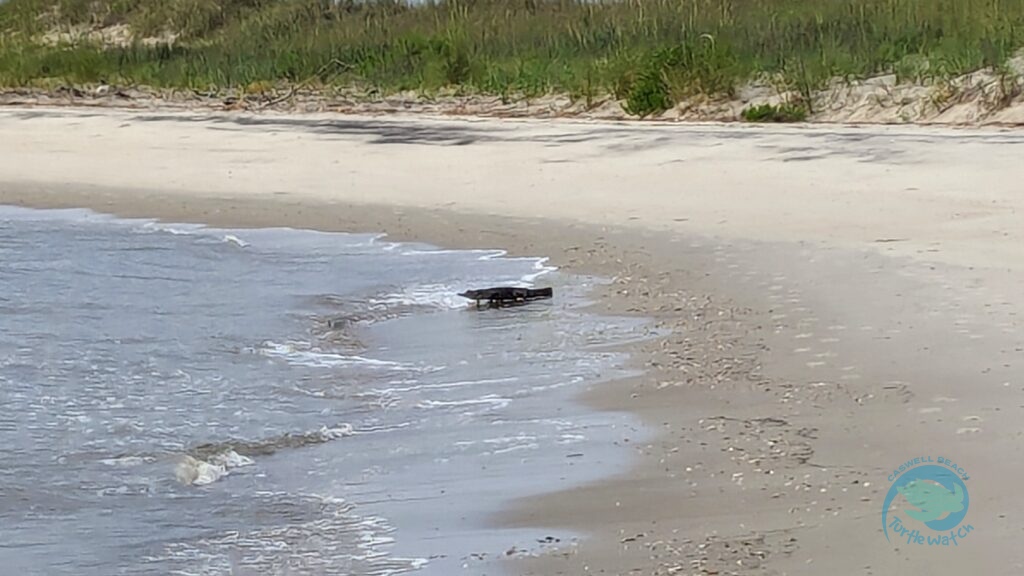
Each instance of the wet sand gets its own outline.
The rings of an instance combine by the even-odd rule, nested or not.
[[[631,472],[571,491],[523,501],[494,522],[527,528],[572,527],[593,535],[542,558],[511,552],[504,565],[511,574],[951,574],[982,568],[994,574],[1020,574],[1024,555],[1016,546],[1024,506],[1011,485],[1020,472],[1020,412],[1024,407],[1024,329],[1021,325],[1024,250],[1023,133],[912,128],[773,128],[323,116],[226,115],[66,110],[7,110],[0,113],[0,203],[48,207],[89,207],[100,211],[226,226],[286,226],[355,232],[376,231],[450,247],[503,248],[514,254],[546,255],[565,270],[615,278],[596,298],[599,309],[651,317],[673,334],[630,350],[645,376],[591,389],[583,399],[599,409],[635,411],[651,429],[623,432],[619,447],[635,456]],[[968,472],[971,505],[965,520],[975,531],[950,547],[920,546],[882,536],[881,509],[893,468],[921,455],[953,459]],[[466,573],[488,573],[489,564],[469,564]]]

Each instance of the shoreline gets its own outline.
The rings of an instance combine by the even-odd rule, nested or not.
[[[106,295],[124,286],[128,295],[122,304],[133,309],[130,278],[145,278],[137,267],[168,265],[167,275],[185,281],[175,273],[200,245],[193,290],[212,297],[191,300],[215,317],[215,310],[244,308],[248,323],[214,322],[217,344],[233,352],[214,365],[205,356],[179,355],[174,365],[189,374],[221,373],[212,390],[237,389],[232,369],[248,370],[246,356],[261,356],[250,392],[231,394],[230,399],[262,398],[268,414],[226,434],[207,413],[193,412],[203,429],[147,451],[125,450],[107,461],[164,460],[160,468],[140,473],[159,482],[172,474],[190,489],[195,505],[215,506],[219,495],[255,503],[267,484],[286,487],[282,493],[340,499],[356,506],[354,514],[381,520],[381,542],[388,552],[393,566],[431,560],[424,574],[451,574],[465,561],[481,571],[510,548],[529,555],[578,536],[570,531],[545,531],[550,542],[537,543],[536,530],[500,529],[490,521],[511,497],[543,493],[553,486],[574,486],[626,468],[628,457],[610,444],[616,428],[634,425],[633,416],[596,413],[575,400],[575,391],[586,382],[606,382],[621,374],[622,355],[616,342],[632,341],[641,331],[625,329],[639,321],[582,312],[593,279],[555,273],[538,258],[504,258],[494,251],[437,250],[421,243],[396,243],[377,234],[332,234],[287,228],[232,229],[195,225],[194,213],[163,220],[126,219],[81,209],[39,211],[0,205],[0,222],[13,218],[6,239],[39,238],[18,244],[10,259],[17,270],[39,250],[59,255],[82,249],[85,283],[99,270],[108,270]],[[560,293],[557,300],[512,314],[475,313],[453,301],[456,286],[498,277],[522,282],[541,274]],[[121,263],[98,245],[167,250]],[[196,334],[177,328],[169,344],[203,342],[211,326],[208,320]],[[163,317],[178,317],[172,308],[181,298],[170,288],[171,297],[153,300]],[[234,274],[208,276],[218,268],[238,270],[242,263],[251,282],[238,286]],[[238,292],[238,301],[222,300],[208,285],[219,282]],[[239,552],[251,561],[260,540],[256,528]],[[322,551],[324,566],[344,566],[333,546]],[[289,540],[293,550],[315,555],[316,543]],[[139,505],[123,499],[111,504],[121,515]],[[253,561],[252,569],[261,574],[275,573],[270,564]],[[336,372],[324,369],[335,362],[355,364],[350,370]],[[208,539],[182,538],[200,552]],[[265,386],[293,391],[258,396]],[[246,296],[254,290],[262,295],[254,308]],[[117,305],[102,317],[124,318]],[[8,327],[18,334],[20,309]],[[210,523],[200,533],[215,534],[219,524]],[[14,295],[26,283],[11,277]],[[22,565],[41,567],[39,554]],[[122,538],[110,538],[110,547],[124,546]],[[153,372],[171,388],[177,382]],[[148,557],[172,561],[160,551]],[[367,258],[388,264],[367,267]],[[221,477],[242,474],[220,486]],[[489,337],[497,326],[506,336]],[[45,319],[49,305],[36,306]],[[16,545],[11,556],[25,560]],[[287,321],[267,325],[267,317]],[[229,530],[234,516],[224,513]],[[585,325],[602,330],[597,337]]]
[[[167,115],[151,118],[116,112],[86,114],[64,109],[27,115],[18,110],[0,113],[0,155],[21,159],[0,171],[0,203],[41,207],[84,207],[121,216],[196,221],[222,227],[292,226],[330,231],[376,232],[451,248],[501,248],[513,255],[547,255],[561,270],[607,276],[614,282],[593,295],[598,309],[652,317],[670,335],[630,348],[645,376],[588,391],[583,400],[595,408],[635,412],[661,433],[658,439],[635,447],[625,435],[621,444],[638,462],[632,471],[594,485],[521,503],[501,521],[512,527],[573,526],[595,534],[574,550],[537,559],[510,559],[515,574],[644,573],[891,573],[912,561],[942,574],[1003,553],[1009,575],[1021,556],[1010,549],[1019,504],[1006,501],[1013,464],[994,460],[1017,436],[1013,413],[992,408],[1015,403],[1019,389],[995,385],[964,395],[962,379],[1014,381],[1019,299],[1011,290],[1020,274],[1022,199],[1008,180],[1024,138],[1007,132],[959,132],[929,129],[744,128],[594,125],[322,117],[313,119]],[[875,523],[889,466],[904,461],[908,445],[912,453],[946,449],[957,452],[983,484],[971,507],[989,535],[955,559],[888,546]],[[1009,325],[987,324],[975,284],[985,287]],[[968,312],[974,324],[944,323]],[[957,399],[933,412],[938,397]],[[914,306],[937,313],[932,324]],[[907,446],[887,442],[897,430]]]
[[[189,197],[179,198],[159,193],[139,193],[125,190],[66,190],[44,193],[30,187],[21,191],[0,185],[0,205],[49,210],[84,208],[119,218],[154,219],[165,224],[178,223],[197,224],[223,229],[251,229],[281,227],[325,232],[364,233],[384,232],[389,241],[426,243],[446,249],[501,249],[511,257],[537,256],[549,258],[561,274],[599,276],[608,281],[626,271],[619,266],[623,253],[612,249],[602,258],[575,259],[567,253],[550,256],[567,236],[558,233],[545,235],[550,223],[531,220],[487,217],[418,209],[396,214],[392,206],[309,204],[299,208],[270,200],[206,199],[194,204]],[[575,402],[584,410],[623,412],[603,390],[606,386],[645,381],[645,375],[586,384],[584,389],[573,394]],[[588,297],[593,302],[587,307],[597,313],[648,318],[625,298],[619,297],[614,284],[594,286]],[[496,528],[538,530],[549,528],[580,534],[588,534],[586,527],[554,522],[548,527],[519,522],[509,509],[501,505],[502,512],[488,520]],[[643,370],[646,359],[636,353],[637,344],[620,344],[609,347],[607,351],[623,351],[630,355],[626,369]],[[535,560],[536,551],[521,550],[498,562],[510,564],[503,571],[518,575],[517,562]],[[578,229],[577,244],[592,236],[594,229],[582,225]],[[543,540],[541,549],[564,549]],[[525,231],[529,231],[530,242],[515,241]],[[627,452],[618,457],[632,463],[633,456]],[[495,561],[482,561],[477,569],[485,569]],[[317,214],[306,212],[304,208],[317,208]],[[190,201],[188,206],[178,203],[183,198]],[[534,497],[528,497],[521,505],[525,506]],[[636,435],[643,436],[644,432],[633,430]],[[564,544],[575,547],[578,542]],[[648,434],[657,433],[652,427]]]

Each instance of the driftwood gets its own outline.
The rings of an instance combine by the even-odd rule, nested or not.
[[[534,289],[514,287],[494,287],[485,289],[468,290],[458,295],[476,301],[478,308],[485,300],[490,307],[497,307],[517,305],[536,300],[553,298],[553,288]]]

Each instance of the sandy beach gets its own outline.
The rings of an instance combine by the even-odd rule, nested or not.
[[[1024,281],[1024,133],[1014,130],[813,126],[761,127],[720,125],[319,115],[238,114],[29,108],[0,109],[0,203],[36,207],[88,207],[100,212],[233,227],[285,226],[331,231],[372,232],[454,248],[502,248],[515,255],[548,256],[560,269],[613,279],[595,295],[598,309],[651,318],[670,335],[629,349],[642,377],[590,388],[582,400],[598,409],[634,412],[652,432],[623,430],[619,447],[635,461],[630,472],[570,491],[522,501],[493,521],[498,525],[530,528],[571,527],[591,536],[540,558],[510,553],[504,566],[510,574],[957,574],[981,568],[992,574],[1021,574],[1024,554],[1014,543],[1024,528],[1024,505],[1010,485],[1024,469],[1020,459]],[[947,546],[918,545],[906,536],[883,536],[882,509],[894,469],[920,456],[953,460],[968,475],[970,534]]]

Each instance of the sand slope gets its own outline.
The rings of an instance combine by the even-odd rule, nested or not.
[[[872,128],[751,127],[703,125],[629,125],[576,122],[463,120],[263,115],[204,115],[150,112],[11,110],[0,115],[0,153],[4,157],[3,181],[40,184],[77,182],[94,186],[154,189],[190,195],[294,198],[321,201],[377,203],[533,218],[562,218],[595,224],[632,226],[765,240],[802,240],[866,246],[877,240],[901,239],[885,248],[905,256],[927,251],[928,258],[976,265],[1016,263],[1023,254],[1019,157],[1024,140],[1021,132],[876,127]]]

